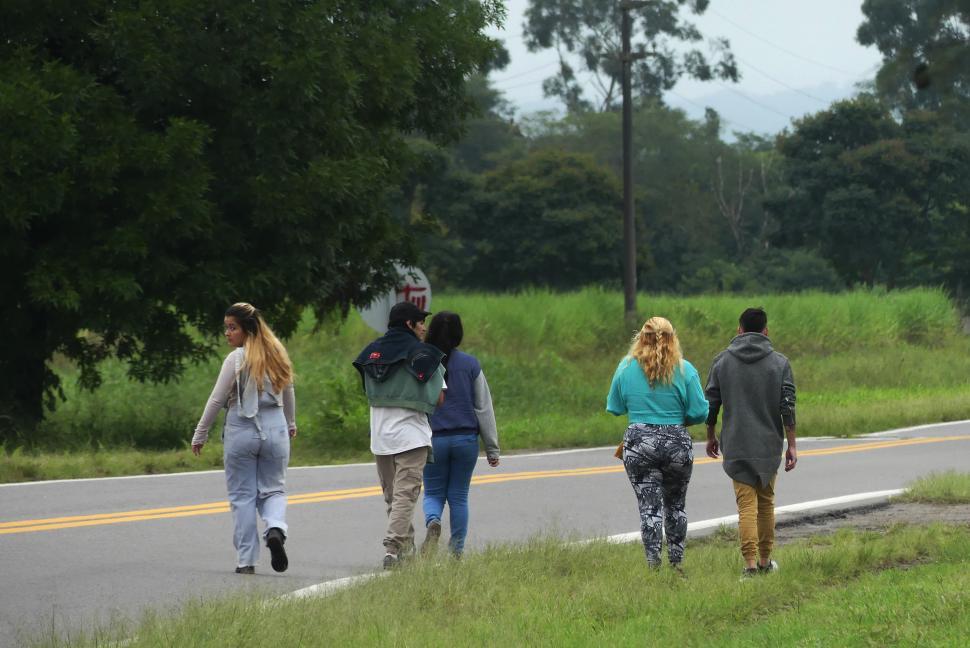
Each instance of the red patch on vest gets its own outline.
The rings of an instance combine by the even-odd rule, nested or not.
[[[373,352],[369,355],[369,359],[378,359],[382,356],[380,352]]]
[[[423,380],[424,375],[423,373],[419,373],[418,375],[418,379],[421,380]]]

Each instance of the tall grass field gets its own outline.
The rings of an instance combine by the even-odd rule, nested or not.
[[[711,360],[734,337],[739,313],[748,306],[765,306],[769,316],[769,334],[776,349],[791,358],[798,390],[798,435],[852,435],[916,424],[970,418],[970,337],[960,332],[959,314],[940,290],[922,289],[905,291],[858,291],[839,294],[686,297],[639,295],[641,316],[663,315],[678,329],[685,355],[705,379]],[[569,293],[539,291],[516,294],[441,294],[434,297],[433,309],[460,312],[465,326],[464,350],[478,356],[492,391],[503,452],[531,449],[607,445],[619,442],[626,422],[604,412],[605,400],[613,371],[627,349],[634,330],[623,323],[623,297],[619,292],[590,289]],[[77,390],[75,367],[60,359],[53,364],[64,380],[67,398],[37,431],[0,454],[0,481],[192,470],[221,466],[218,422],[200,460],[190,454],[188,442],[228,348],[221,346],[208,363],[189,367],[179,382],[151,386],[129,381],[122,363],[105,362],[103,387],[92,393]],[[375,335],[353,311],[345,321],[316,322],[308,312],[296,335],[285,342],[295,365],[299,435],[293,443],[292,465],[360,459],[368,457],[368,409],[352,359]],[[213,322],[208,334],[217,339],[222,322]],[[691,429],[699,439],[703,425]]]

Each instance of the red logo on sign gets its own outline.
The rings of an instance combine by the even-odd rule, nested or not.
[[[406,284],[402,287],[397,288],[397,296],[400,301],[408,301],[414,304],[419,308],[424,309],[427,303],[427,296],[419,294],[426,291],[428,287],[417,286]]]
[[[380,352],[372,352],[369,356],[370,359],[378,359],[382,356]]]

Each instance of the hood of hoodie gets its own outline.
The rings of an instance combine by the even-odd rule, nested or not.
[[[743,362],[750,364],[759,361],[773,352],[772,346],[768,337],[760,333],[749,332],[738,335],[732,341],[728,347],[727,351]]]

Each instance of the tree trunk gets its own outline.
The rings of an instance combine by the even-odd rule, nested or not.
[[[19,445],[24,435],[31,433],[43,419],[45,411],[45,399],[53,399],[59,388],[59,378],[46,366],[50,353],[47,347],[47,338],[43,315],[36,312],[25,313],[23,309],[18,309],[14,312],[5,313],[7,326],[6,339],[0,348],[0,443]]]

